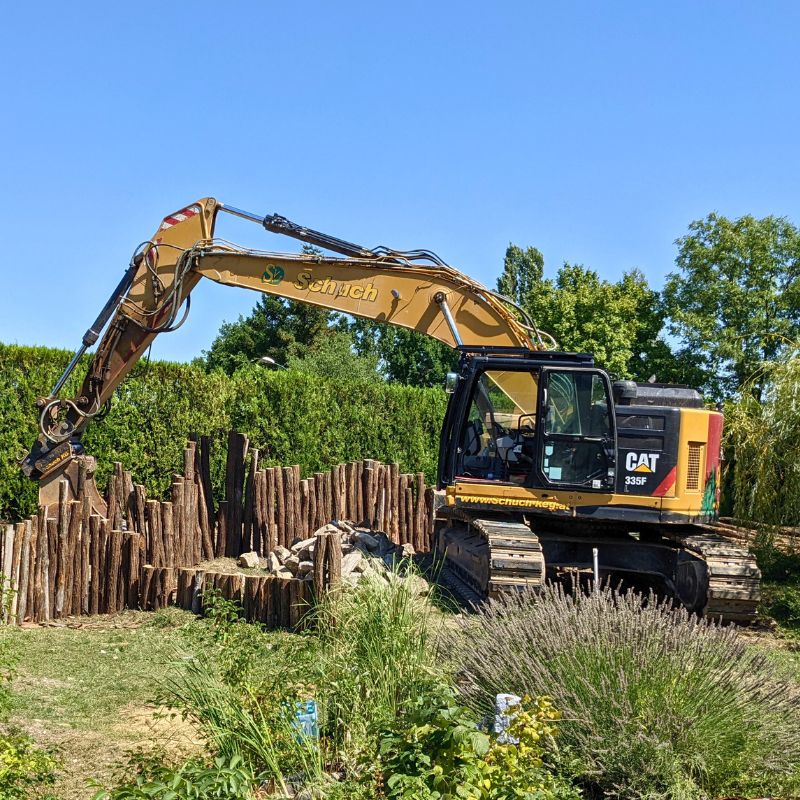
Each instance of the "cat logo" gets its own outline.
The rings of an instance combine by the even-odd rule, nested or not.
[[[626,457],[626,469],[628,472],[647,473],[655,473],[657,464],[660,454],[650,453],[643,453],[629,452]]]

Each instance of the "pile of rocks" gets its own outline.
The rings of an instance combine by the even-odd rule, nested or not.
[[[296,540],[290,548],[278,546],[263,559],[254,552],[246,553],[239,557],[239,566],[247,568],[261,567],[277,577],[313,580],[315,547],[319,534],[340,535],[342,554],[341,575],[344,582],[354,585],[365,575],[372,574],[390,580],[391,575],[396,574],[395,566],[416,554],[411,543],[399,545],[392,542],[384,532],[340,521],[323,526],[309,539]],[[414,574],[409,579],[414,581],[418,593],[426,593],[429,587],[425,580]]]

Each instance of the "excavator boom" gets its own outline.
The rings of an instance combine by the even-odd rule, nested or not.
[[[238,286],[425,333],[452,347],[468,345],[545,349],[541,334],[527,317],[508,300],[458,271],[427,250],[397,251],[382,246],[372,250],[296,224],[279,215],[259,216],[205,197],[164,218],[154,236],[138,247],[127,270],[49,396],[38,399],[40,435],[21,465],[25,474],[40,481],[40,504],[56,503],[57,482],[65,478],[76,496],[82,483],[75,457],[83,455],[79,439],[89,421],[103,411],[115,390],[158,334],[178,329],[188,313],[192,290],[203,276],[223,285]],[[264,252],[246,249],[214,238],[215,224],[220,211],[253,221],[271,231],[341,254],[340,256]],[[61,399],[60,392],[85,351],[96,342],[105,328],[78,395]],[[99,507],[103,501],[96,495],[92,501]],[[512,397],[515,388],[509,382],[508,393]]]

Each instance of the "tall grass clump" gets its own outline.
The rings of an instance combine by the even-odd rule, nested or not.
[[[751,387],[744,387],[740,399],[726,408],[727,443],[732,454],[733,472],[732,482],[734,513],[736,517],[769,525],[800,525],[800,460],[797,455],[800,438],[800,349],[794,349],[785,359],[770,365],[762,397],[758,398]]]
[[[420,595],[420,583],[409,567],[403,578],[392,572],[387,579],[374,574],[363,577],[357,586],[344,586],[327,594],[310,617],[310,629],[300,635],[266,633],[257,626],[242,622],[238,606],[210,592],[205,598],[207,618],[186,630],[186,650],[175,654],[176,668],[164,687],[162,701],[193,722],[206,739],[208,754],[228,764],[238,762],[253,776],[255,785],[272,782],[278,792],[303,787],[326,797],[353,797],[375,783],[373,773],[382,734],[396,725],[402,711],[414,697],[429,696],[443,684],[443,672],[436,664],[435,627],[429,602]],[[294,720],[298,701],[317,700],[320,738],[311,738],[300,734]],[[331,774],[346,775],[346,781],[332,781]]]
[[[429,599],[420,595],[415,577],[406,573],[405,580],[390,572],[388,581],[376,574],[368,574],[356,586],[329,593],[316,611],[316,624],[319,634],[319,697],[324,714],[327,731],[338,752],[357,758],[374,746],[378,732],[392,726],[403,708],[412,698],[432,693],[443,681],[442,668],[437,664],[435,642],[438,629]]]
[[[641,800],[706,798],[737,792],[751,796],[758,792],[795,797],[800,789],[800,688],[762,653],[748,646],[733,628],[722,628],[634,594],[621,595],[607,589],[585,596],[568,597],[557,587],[547,588],[541,596],[510,595],[487,605],[445,638],[445,646],[458,668],[464,700],[477,711],[490,711],[497,693],[548,695],[564,715],[561,738],[563,766],[584,786],[605,796]]]

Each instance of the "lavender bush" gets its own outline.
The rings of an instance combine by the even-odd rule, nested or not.
[[[492,602],[447,635],[442,653],[455,660],[465,701],[478,711],[490,711],[497,692],[549,696],[564,715],[562,764],[589,790],[603,796],[636,800],[714,798],[727,794],[797,796],[800,789],[800,686],[777,669],[764,652],[749,645],[734,627],[723,628],[633,594],[621,595],[607,589],[587,596],[568,597],[557,587],[548,587],[541,596],[513,595]]]

